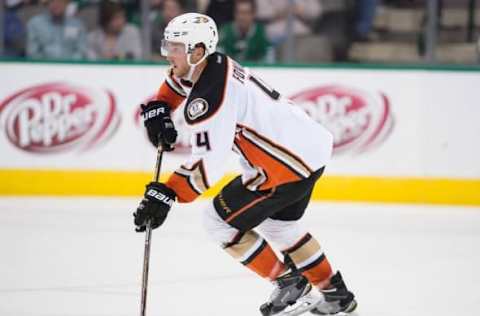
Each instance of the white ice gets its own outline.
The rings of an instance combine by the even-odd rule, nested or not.
[[[360,316],[480,316],[480,208],[332,203],[312,203],[302,221],[320,241],[331,263],[342,272],[347,283],[357,296]],[[126,316],[139,315],[141,277],[143,257],[144,234],[133,233],[132,214],[139,199],[111,198],[84,199],[54,198],[0,198],[0,316]],[[271,287],[269,283],[256,277],[210,241],[202,229],[200,214],[206,200],[189,205],[175,206],[165,225],[153,232],[153,238],[148,299],[148,316],[222,316],[259,315],[258,307],[270,293]]]

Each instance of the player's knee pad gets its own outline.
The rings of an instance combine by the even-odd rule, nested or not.
[[[307,234],[307,232],[298,221],[290,221],[274,220],[269,218],[264,221],[255,229],[263,236],[273,245],[280,250],[288,249],[297,243],[301,238]]]
[[[206,208],[203,213],[203,224],[205,229],[212,240],[222,245],[225,245],[232,242],[239,233],[239,230],[231,226],[222,219],[217,213],[214,207],[213,202],[210,202]]]

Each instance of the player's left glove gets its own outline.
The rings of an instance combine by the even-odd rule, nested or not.
[[[151,182],[146,187],[144,197],[133,216],[134,216],[134,222],[137,232],[142,232],[146,230],[146,224],[149,219],[151,222],[151,228],[153,229],[157,228],[163,224],[172,205],[175,200],[176,196],[175,192],[164,184],[156,182]]]
[[[151,101],[146,104],[141,105],[142,112],[141,112],[150,142],[156,147],[161,143],[163,151],[173,151],[178,133],[170,116],[170,108],[167,103],[160,101]]]

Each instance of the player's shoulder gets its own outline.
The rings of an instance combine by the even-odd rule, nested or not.
[[[225,94],[228,78],[227,78],[229,70],[229,61],[226,55],[219,53],[214,53],[208,57],[207,64],[200,77],[193,87],[185,105],[185,119],[188,124],[192,125],[203,121],[213,116],[221,107],[224,102]]]

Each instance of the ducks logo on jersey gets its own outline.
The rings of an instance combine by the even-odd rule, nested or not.
[[[197,98],[193,100],[187,105],[186,113],[188,117],[188,119],[193,121],[208,112],[209,105],[208,104],[206,100],[201,98]]]

